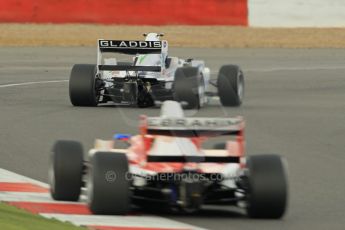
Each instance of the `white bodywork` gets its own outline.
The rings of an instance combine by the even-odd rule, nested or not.
[[[169,90],[172,89],[173,84],[175,76],[175,72],[177,68],[187,65],[198,68],[203,78],[204,86],[200,90],[204,91],[200,94],[204,97],[200,99],[202,105],[207,102],[206,96],[204,96],[204,92],[208,91],[209,87],[210,73],[210,69],[206,67],[204,61],[200,60],[192,60],[188,62],[187,60],[176,57],[172,57],[168,55],[168,41],[159,39],[164,35],[156,33],[149,33],[145,35],[145,41],[162,41],[162,50],[160,54],[138,54],[134,56],[133,61],[133,66],[161,66],[161,72],[145,72],[144,78],[154,78],[161,82],[165,82],[165,88]],[[105,80],[107,88],[113,84],[109,80],[115,77],[120,78],[125,78],[128,72],[124,71],[102,71],[102,73],[97,69],[97,74],[101,75],[101,79]],[[102,53],[98,45],[97,56],[97,66],[102,64],[107,65],[118,65],[118,60],[113,57],[103,57]],[[135,73],[129,70],[128,74],[133,74]],[[170,63],[167,67],[167,59],[168,59]],[[104,39],[100,39],[100,41]]]

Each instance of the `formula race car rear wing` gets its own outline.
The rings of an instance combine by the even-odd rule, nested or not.
[[[183,137],[197,137],[204,136],[208,137],[224,135],[239,135],[242,133],[244,126],[244,122],[241,117],[231,118],[173,118],[151,117],[141,116],[141,127],[146,134],[153,135],[161,135]]]
[[[98,39],[98,47],[101,53],[102,52],[108,52],[119,53],[135,55],[136,54],[160,54],[162,51],[162,45],[163,41],[146,41],[114,40],[104,40],[100,39],[99,41]]]
[[[144,71],[155,72],[159,72],[161,71],[161,67],[159,66],[139,66],[121,65],[98,65],[98,69],[101,71]]]
[[[100,39],[98,40],[97,71],[138,71],[161,72],[161,66],[145,66],[123,65],[106,65],[102,64],[102,53],[119,53],[131,55],[144,54],[162,54],[162,56],[166,56],[167,54],[168,45],[167,41],[145,41],[123,40],[109,40]]]
[[[179,156],[172,156],[160,155],[156,156],[154,155],[150,155],[148,156],[147,157],[147,161],[150,162],[164,162],[177,163],[175,162],[184,163],[190,162],[197,163],[201,163],[205,162],[210,163],[240,163],[240,157],[238,156],[193,156],[189,155]]]

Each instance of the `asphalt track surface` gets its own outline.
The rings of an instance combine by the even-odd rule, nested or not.
[[[205,59],[212,70],[218,70],[221,64],[236,63],[242,66],[246,79],[246,93],[244,105],[240,108],[223,109],[216,102],[198,112],[188,111],[189,115],[209,116],[214,117],[220,116],[241,115],[245,117],[247,126],[246,133],[248,154],[267,153],[278,153],[287,158],[289,165],[290,198],[288,212],[282,220],[251,220],[227,207],[217,211],[210,207],[198,214],[185,216],[179,215],[167,215],[172,219],[211,229],[345,229],[345,186],[344,182],[345,170],[345,50],[337,49],[172,49],[172,53],[184,57],[194,57]],[[86,148],[90,148],[95,137],[106,139],[116,132],[137,133],[138,114],[158,115],[159,110],[155,108],[143,109],[108,106],[96,108],[73,108],[68,100],[68,82],[42,82],[68,79],[70,69],[74,63],[94,63],[96,59],[95,48],[82,48],[0,48],[0,167],[43,181],[47,181],[48,159],[51,146],[58,139],[69,139],[80,140]],[[31,84],[19,85],[26,82]]]

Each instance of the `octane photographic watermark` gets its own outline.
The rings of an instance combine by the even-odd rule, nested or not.
[[[236,179],[238,177],[236,176],[225,176],[221,174],[217,173],[212,174],[212,173],[208,174],[202,173],[187,172],[177,173],[160,173],[152,175],[146,174],[134,174],[127,172],[124,176],[125,180],[131,181],[135,178],[141,178],[147,180],[145,181],[167,182],[176,182],[180,181],[189,182],[220,182],[226,180],[232,179]],[[105,180],[110,183],[111,183],[115,182],[118,178],[118,176],[114,171],[110,170],[105,173]]]
[[[129,175],[132,177],[141,177],[145,178],[146,181],[154,181],[167,182],[171,181],[176,182],[180,181],[191,182],[215,181],[221,181],[225,178],[220,174],[208,174],[198,173],[188,172],[184,172],[182,173],[162,173],[154,175]]]
[[[117,176],[115,172],[111,170],[107,171],[105,174],[105,178],[107,182],[112,183],[116,181]]]

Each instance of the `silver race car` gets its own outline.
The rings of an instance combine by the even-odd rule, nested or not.
[[[159,39],[164,35],[155,33],[144,34],[145,40],[141,41],[107,40],[102,39],[98,40],[97,54],[97,64],[77,64],[73,66],[70,77],[69,86],[70,100],[74,106],[96,106],[101,103],[114,102],[117,104],[134,105],[140,107],[149,107],[166,100],[173,100],[178,101],[188,109],[198,109],[208,103],[210,97],[219,97],[220,101],[223,106],[240,106],[243,100],[244,90],[244,79],[243,74],[239,66],[235,65],[225,65],[220,68],[217,80],[210,80],[210,69],[206,67],[204,61],[191,59],[182,59],[168,55],[168,41]],[[126,56],[128,59],[128,55],[132,55],[130,61],[120,61],[119,56]],[[212,90],[210,86],[216,87],[216,90]],[[117,53],[116,58],[114,53]]]

